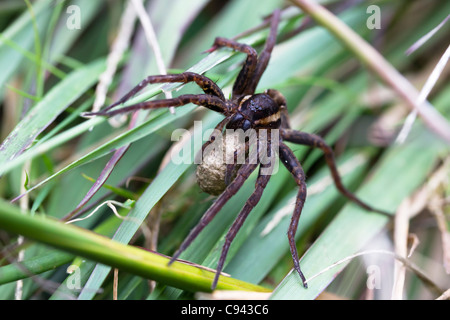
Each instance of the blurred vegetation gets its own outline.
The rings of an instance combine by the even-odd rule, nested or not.
[[[145,5],[154,29],[164,65],[168,72],[181,72],[188,69],[204,73],[219,84],[228,95],[245,55],[223,49],[204,55],[216,36],[233,37],[245,32],[239,39],[260,50],[267,35],[267,27],[257,28],[275,8],[283,8],[277,46],[258,87],[259,92],[271,87],[280,90],[287,98],[292,125],[296,129],[321,135],[334,148],[345,184],[367,203],[404,217],[396,220],[365,211],[350,203],[338,193],[329,179],[329,172],[319,151],[290,144],[307,172],[308,196],[296,236],[302,267],[308,279],[341,260],[361,252],[367,253],[341,263],[314,278],[306,291],[292,268],[286,232],[297,191],[295,182],[283,167],[272,178],[261,201],[251,214],[231,246],[224,271],[233,278],[268,288],[273,299],[313,299],[317,297],[345,299],[390,299],[394,287],[395,259],[385,252],[393,252],[399,243],[396,237],[399,226],[408,228],[403,238],[411,249],[405,282],[399,289],[404,299],[435,299],[450,287],[449,208],[449,146],[417,117],[405,142],[397,144],[396,139],[410,111],[391,89],[382,83],[327,31],[306,16],[290,2],[278,0],[174,0],[170,1],[150,0]],[[221,116],[205,109],[187,105],[171,113],[167,110],[138,113],[131,122],[123,119],[83,118],[79,114],[90,109],[101,93],[97,88],[100,77],[112,60],[110,55],[120,34],[128,26],[132,30],[107,89],[105,105],[114,102],[148,75],[162,73],[139,18],[123,23],[122,19],[132,1],[97,1],[5,0],[0,3],[0,142],[0,192],[1,196],[0,217],[5,217],[11,202],[31,218],[44,216],[60,219],[85,217],[106,200],[127,201],[128,208],[117,207],[121,220],[105,205],[88,218],[74,224],[126,244],[151,249],[170,256],[214,200],[195,184],[195,165],[166,162],[172,147],[171,134],[177,128],[193,129],[194,120],[203,120],[200,134],[219,123]],[[118,290],[114,289],[113,268],[96,262],[95,255],[85,260],[75,251],[56,250],[62,239],[48,239],[45,245],[29,239],[40,239],[43,231],[24,226],[25,241],[9,228],[0,225],[0,299],[68,299],[179,299],[196,297],[194,289],[184,291],[161,281],[155,283],[126,270],[118,271]],[[449,23],[444,24],[435,34],[409,56],[405,51],[444,20],[450,12],[450,2],[436,0],[320,1],[376,49],[420,91],[449,44]],[[226,232],[254,187],[254,175],[180,258],[215,269]],[[447,65],[427,98],[444,118],[450,119],[450,91]],[[369,29],[367,22],[373,13],[366,11],[371,4],[380,8],[381,28]],[[160,86],[153,86],[133,101],[166,97]],[[187,85],[171,94],[200,92],[194,85]],[[69,267],[79,269],[79,287],[73,287],[74,275],[67,272]],[[92,193],[97,178],[104,185]]]

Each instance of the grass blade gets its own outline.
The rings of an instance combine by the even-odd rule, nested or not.
[[[0,146],[0,176],[7,172],[11,168],[7,164],[29,146],[40,133],[61,113],[74,101],[79,97],[97,81],[99,75],[104,67],[104,61],[100,60],[90,64],[73,72],[48,92],[42,100],[33,107],[3,142]]]
[[[214,276],[213,272],[190,265],[178,262],[168,267],[169,258],[131,246],[124,245],[79,227],[64,224],[58,221],[40,216],[33,216],[22,214],[18,208],[0,199],[0,222],[3,229],[10,232],[19,233],[27,237],[69,252],[110,265],[146,278],[157,280],[170,285],[193,291],[209,291]],[[221,277],[217,288],[228,290],[238,290],[267,291],[267,289],[227,277]]]

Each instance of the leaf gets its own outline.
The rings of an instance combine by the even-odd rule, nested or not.
[[[99,74],[104,70],[104,60],[99,60],[88,65],[73,72],[49,91],[40,102],[35,105],[17,125],[0,146],[0,176],[9,170],[8,163],[16,157],[28,147],[40,133],[52,123],[58,115],[62,113],[67,107],[79,97],[97,81]]]
[[[136,247],[124,245],[88,230],[47,218],[44,216],[23,214],[20,209],[0,199],[0,222],[4,230],[21,234],[28,238],[33,239],[66,251],[72,253],[110,265],[146,278],[161,281],[170,285],[193,291],[211,291],[210,286],[214,276],[213,272],[188,264],[177,262],[168,267],[169,258],[162,255],[150,252]],[[227,277],[222,277],[217,287],[224,290],[268,291],[267,289]]]
[[[12,23],[5,31],[0,34],[1,38],[7,39],[13,42],[23,50],[27,50],[33,43],[34,37],[33,32],[29,32],[32,28],[32,17],[26,9],[23,14]],[[0,41],[0,70],[3,70],[0,74],[0,88],[3,88],[5,84],[20,65],[20,64],[23,59],[23,55],[17,53],[14,49],[10,47],[6,41]],[[37,22],[40,27],[44,26],[48,19],[49,13],[48,8],[51,4],[51,0],[40,0],[33,4],[33,10],[37,18]]]

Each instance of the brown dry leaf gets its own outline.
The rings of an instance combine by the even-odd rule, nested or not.
[[[407,114],[407,110],[405,110],[405,106],[401,103],[397,103],[390,108],[379,117],[378,120],[373,123],[370,128],[368,138],[370,142],[378,146],[387,146],[391,144],[399,130],[398,128],[399,124],[404,118]]]
[[[450,170],[450,156],[444,160],[442,165],[435,171],[426,184],[409,198],[405,199],[399,207],[395,217],[395,226],[394,233],[395,251],[397,255],[404,257],[407,255],[407,240],[409,236],[409,219],[423,210],[428,207],[432,212],[439,212],[436,215],[442,236],[444,262],[444,266],[447,273],[450,271],[450,241],[446,227],[445,217],[443,217],[442,204],[445,202],[441,199],[439,191],[443,185],[448,184],[448,173]],[[395,278],[392,299],[402,299],[402,295],[406,269],[401,263],[396,262],[395,269]],[[408,256],[409,258],[417,245],[417,241],[413,241]],[[440,198],[433,201],[435,197]]]
[[[411,234],[408,234],[408,245],[410,249],[409,250],[407,257],[410,258],[415,250],[419,244],[420,243],[419,239],[417,235],[413,233],[409,233]]]

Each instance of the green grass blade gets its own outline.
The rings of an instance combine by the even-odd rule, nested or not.
[[[30,277],[30,275],[38,275],[44,272],[52,270],[67,263],[72,262],[72,264],[76,264],[77,260],[73,254],[63,251],[50,249],[39,253],[39,254],[28,259],[21,261],[21,266],[15,263],[11,263],[0,267],[0,284],[3,284]],[[114,216],[111,216],[93,230],[96,233],[108,237],[112,236],[120,224],[121,220]],[[33,243],[29,243],[30,248],[34,245],[40,245]]]
[[[140,249],[136,247],[124,245],[87,230],[38,215],[32,216],[24,214],[16,207],[0,199],[0,222],[4,230],[15,233],[20,233],[26,237],[87,258],[136,274],[145,278],[152,279],[191,291],[209,291],[214,276],[214,272],[177,262],[168,267],[169,258]],[[267,289],[227,277],[221,277],[217,288],[228,290],[240,290],[267,291]]]
[[[97,81],[98,77],[104,68],[104,59],[90,64],[73,72],[57,85],[49,91],[41,101],[34,106],[20,122],[3,142],[0,148],[0,176],[7,172],[11,167],[8,163],[30,145],[39,134],[61,113],[74,101],[79,97]]]
[[[28,193],[40,187],[51,180],[77,167],[99,158],[109,153],[113,150],[143,138],[167,125],[169,123],[184,116],[194,109],[188,107],[180,110],[174,115],[167,112],[163,115],[155,119],[153,118],[139,126],[130,130],[107,142],[81,157],[39,183],[27,190]],[[82,126],[82,128],[87,130],[94,125],[105,121],[105,118],[100,117],[96,117],[85,122]],[[27,157],[25,156],[20,160],[24,161]],[[23,193],[20,197],[24,195]]]
[[[33,43],[34,36],[32,32],[28,32],[32,29],[32,17],[26,9],[23,14],[10,25],[4,32],[0,33],[1,38],[10,40],[19,46],[21,49],[28,50]],[[18,68],[23,59],[22,55],[17,53],[6,41],[0,41],[0,70],[3,70],[0,74],[0,88],[3,88],[5,84]],[[35,2],[33,6],[33,10],[36,16],[37,23],[39,27],[44,26],[49,13],[48,8],[52,2],[48,0],[41,0]],[[41,62],[36,60],[35,63],[39,63]]]
[[[28,277],[40,274],[46,271],[52,270],[69,262],[73,260],[74,255],[69,253],[55,250],[46,255],[42,255],[36,256],[26,260],[20,262],[20,267],[13,263],[7,265],[0,268],[0,285],[22,279],[28,278]]]

